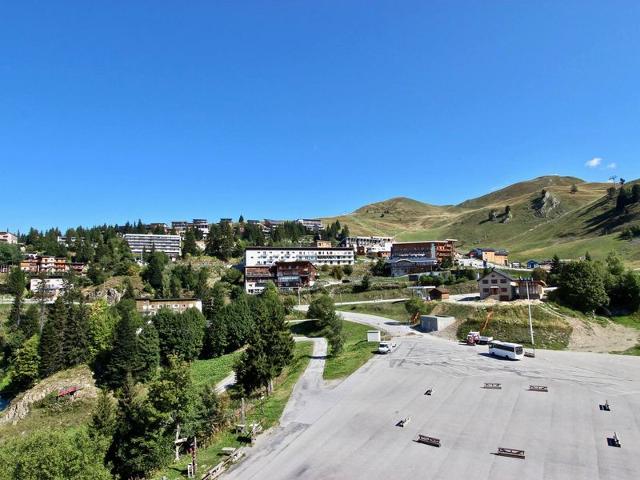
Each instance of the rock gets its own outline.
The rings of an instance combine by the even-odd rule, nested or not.
[[[30,389],[24,392],[11,401],[8,407],[4,410],[0,420],[0,425],[8,423],[15,423],[27,416],[33,403],[37,402],[43,399],[52,392],[57,392],[63,389],[75,386],[80,388],[73,396],[74,400],[85,398],[93,398],[97,397],[98,390],[95,385],[92,374],[88,367],[84,366],[70,370],[59,372],[43,380]]]

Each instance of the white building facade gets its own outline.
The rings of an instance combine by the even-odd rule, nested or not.
[[[143,252],[149,253],[153,250],[163,252],[173,260],[181,256],[181,239],[180,235],[167,235],[145,234],[125,234],[124,239],[128,244],[133,255],[142,255]]]
[[[307,247],[247,247],[245,251],[245,267],[264,266],[271,266],[277,262],[284,262],[307,261],[311,263],[316,267],[326,265],[333,266],[342,265],[353,265],[355,260],[354,252],[352,248],[333,247],[329,248]]]

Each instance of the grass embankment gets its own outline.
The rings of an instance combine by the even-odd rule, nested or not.
[[[370,327],[357,323],[343,320],[343,332],[345,339],[343,350],[338,356],[330,355],[326,358],[323,376],[326,380],[340,379],[347,377],[367,362],[373,355],[377,347],[376,342],[367,342],[367,331],[372,329]],[[321,334],[317,321],[312,320],[296,323],[291,326],[291,331],[296,335],[301,335],[311,337],[319,337]]]
[[[191,374],[193,382],[195,386],[215,385],[229,375],[233,370],[235,364],[242,354],[242,349],[229,354],[214,358],[205,360],[195,360],[191,365]]]
[[[313,351],[313,344],[309,342],[297,342],[295,346],[294,359],[279,378],[275,380],[273,393],[264,399],[256,398],[247,399],[246,407],[247,413],[246,417],[247,423],[259,422],[265,430],[278,423],[294,387],[299,378],[307,367]],[[225,458],[220,449],[226,447],[238,447],[246,444],[234,430],[233,426],[239,422],[239,417],[236,415],[228,427],[218,432],[206,446],[201,446],[198,450],[198,458],[199,476]],[[156,474],[153,478],[159,480],[165,477],[170,480],[186,479],[186,465],[191,459],[184,455],[183,460]],[[239,400],[232,391],[231,403],[237,415],[238,413]]]
[[[68,432],[81,428],[89,422],[95,403],[95,397],[87,396],[71,401],[67,399],[57,400],[55,396],[59,388],[75,385],[86,385],[88,389],[93,384],[92,375],[88,367],[84,366],[78,366],[58,373],[41,381],[32,388],[31,392],[38,390],[45,392],[52,391],[44,399],[28,405],[29,411],[25,417],[13,423],[6,423],[0,426],[0,443],[22,435],[29,434],[39,431],[54,431],[58,430]],[[16,400],[20,401],[21,395],[17,395]]]
[[[485,323],[489,310],[493,310],[493,315],[483,334],[505,341],[515,342],[530,346],[530,339],[528,317],[528,310],[526,305],[500,305],[481,307],[447,303],[438,303],[431,312],[432,314],[453,316],[459,320],[463,320],[457,331],[458,339],[464,339],[469,331],[479,331]],[[552,349],[565,349],[568,345],[573,328],[562,318],[549,312],[539,305],[532,305],[532,321],[536,346],[541,348]]]
[[[396,302],[376,303],[368,304],[346,305],[336,307],[337,310],[342,311],[352,312],[375,315],[403,322],[407,322],[410,320],[410,316],[406,310],[405,305],[405,301],[400,301]]]

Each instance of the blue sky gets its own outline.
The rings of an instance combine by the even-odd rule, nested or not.
[[[604,182],[612,173],[630,179],[640,177],[640,2],[498,1],[391,1],[169,2],[156,0],[123,2],[5,2],[0,9],[0,210],[0,229],[124,222],[128,220],[163,221],[201,217],[212,219],[243,214],[245,218],[321,216],[349,212],[364,204],[400,195],[438,204],[456,203],[519,180],[556,173]]]

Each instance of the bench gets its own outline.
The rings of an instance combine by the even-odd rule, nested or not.
[[[402,419],[396,424],[396,426],[403,427],[410,422],[411,417],[406,417]]]
[[[602,411],[610,411],[610,404],[609,406],[608,401],[606,401],[605,404],[601,404],[599,405],[599,409]]]
[[[621,448],[621,444],[618,437],[617,438],[617,434],[614,432],[613,436],[606,439],[609,446],[620,448]]]
[[[202,480],[212,480],[219,477],[225,470],[225,462],[220,462],[215,466],[208,470],[202,478]]]
[[[420,434],[418,434],[418,436],[415,442],[424,444],[436,447],[440,447],[441,443],[440,439]]]
[[[497,452],[496,455],[505,456],[516,458],[524,459],[525,457],[525,451],[523,450],[509,448],[499,447]]]
[[[500,383],[484,383],[484,387],[482,388],[489,389],[500,389],[502,388]]]
[[[431,396],[432,392],[432,389],[429,389],[425,391],[424,395]]]
[[[548,392],[548,388],[547,386],[539,385],[530,385],[529,387],[529,391]]]

